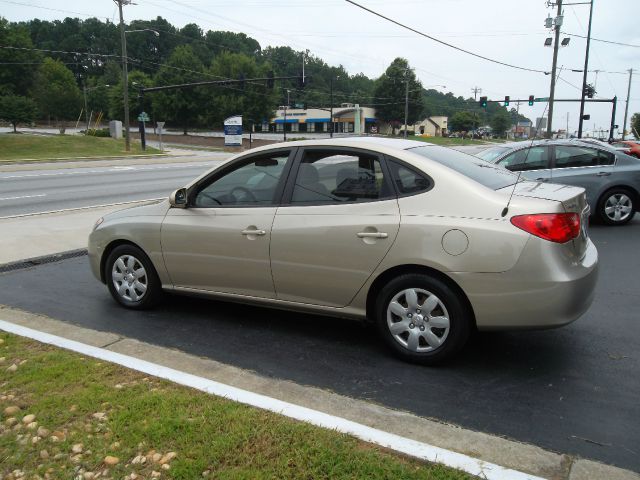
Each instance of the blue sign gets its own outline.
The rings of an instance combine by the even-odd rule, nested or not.
[[[243,132],[242,127],[242,116],[234,116],[227,118],[224,123],[225,146],[242,146],[242,136]]]

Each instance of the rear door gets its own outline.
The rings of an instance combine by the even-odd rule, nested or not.
[[[498,164],[512,171],[518,172],[522,172],[522,176],[533,181],[546,182],[550,181],[551,177],[551,158],[549,146],[533,146],[515,151],[496,162]]]
[[[277,299],[337,307],[346,307],[388,252],[398,232],[400,219],[398,204],[382,155],[358,149],[309,147],[300,150],[289,178],[282,205],[278,208],[272,228],[271,251],[271,264]]]
[[[595,203],[604,187],[610,183],[611,177],[614,172],[615,154],[589,146],[571,145],[555,145],[554,150],[554,159],[552,175],[552,181],[556,183],[584,187],[592,209],[596,208]]]

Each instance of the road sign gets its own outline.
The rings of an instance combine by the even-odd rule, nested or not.
[[[149,115],[145,112],[144,111],[140,113],[138,117],[138,121],[145,122],[151,121]]]
[[[538,97],[533,100],[536,102],[545,102],[549,101],[549,97]]]
[[[164,127],[165,123],[166,122],[157,122],[157,126],[161,129]]]

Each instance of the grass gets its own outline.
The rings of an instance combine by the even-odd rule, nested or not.
[[[484,145],[488,145],[496,143],[504,143],[507,141],[502,139],[491,139],[491,140],[463,138],[439,137],[427,137],[410,135],[407,137],[411,140],[415,140],[445,146],[468,146],[473,145],[477,146]]]
[[[342,479],[386,479],[391,478],[453,480],[471,478],[466,474],[439,465],[429,464],[401,456],[336,432],[320,428],[154,378],[115,365],[0,332],[0,409],[3,413],[0,425],[0,478],[15,478],[5,476],[17,469],[24,473],[24,478],[50,478],[55,479],[90,478],[139,479],[145,478],[178,479],[214,478],[219,479]],[[25,424],[23,417],[35,414],[35,423]],[[20,407],[18,413],[4,413],[6,407]],[[176,453],[174,458],[161,465],[170,451]],[[116,458],[118,463],[108,466],[107,456]]]
[[[108,138],[74,135],[36,135],[7,133],[0,135],[0,161],[17,161],[29,159],[41,160],[62,159],[85,157],[112,156],[125,156],[143,153],[140,144],[136,142],[131,143],[131,152],[126,152],[124,139],[119,140]],[[147,147],[146,153],[159,153],[158,149]]]

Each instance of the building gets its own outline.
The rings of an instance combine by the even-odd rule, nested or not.
[[[306,132],[310,133],[319,132],[331,132],[331,108],[286,108],[282,106],[275,113],[275,117],[271,119],[269,123],[263,122],[260,126],[262,131],[281,132],[286,128],[286,132]],[[357,104],[345,103],[333,108],[334,133],[351,133],[356,134],[372,133],[371,127],[378,125],[375,115],[375,109],[368,107],[361,107]]]
[[[447,132],[448,126],[448,117],[444,116],[432,116],[414,124],[413,127],[413,131],[415,135],[430,136],[443,136],[443,134]],[[411,131],[411,127],[409,126],[408,130]]]

